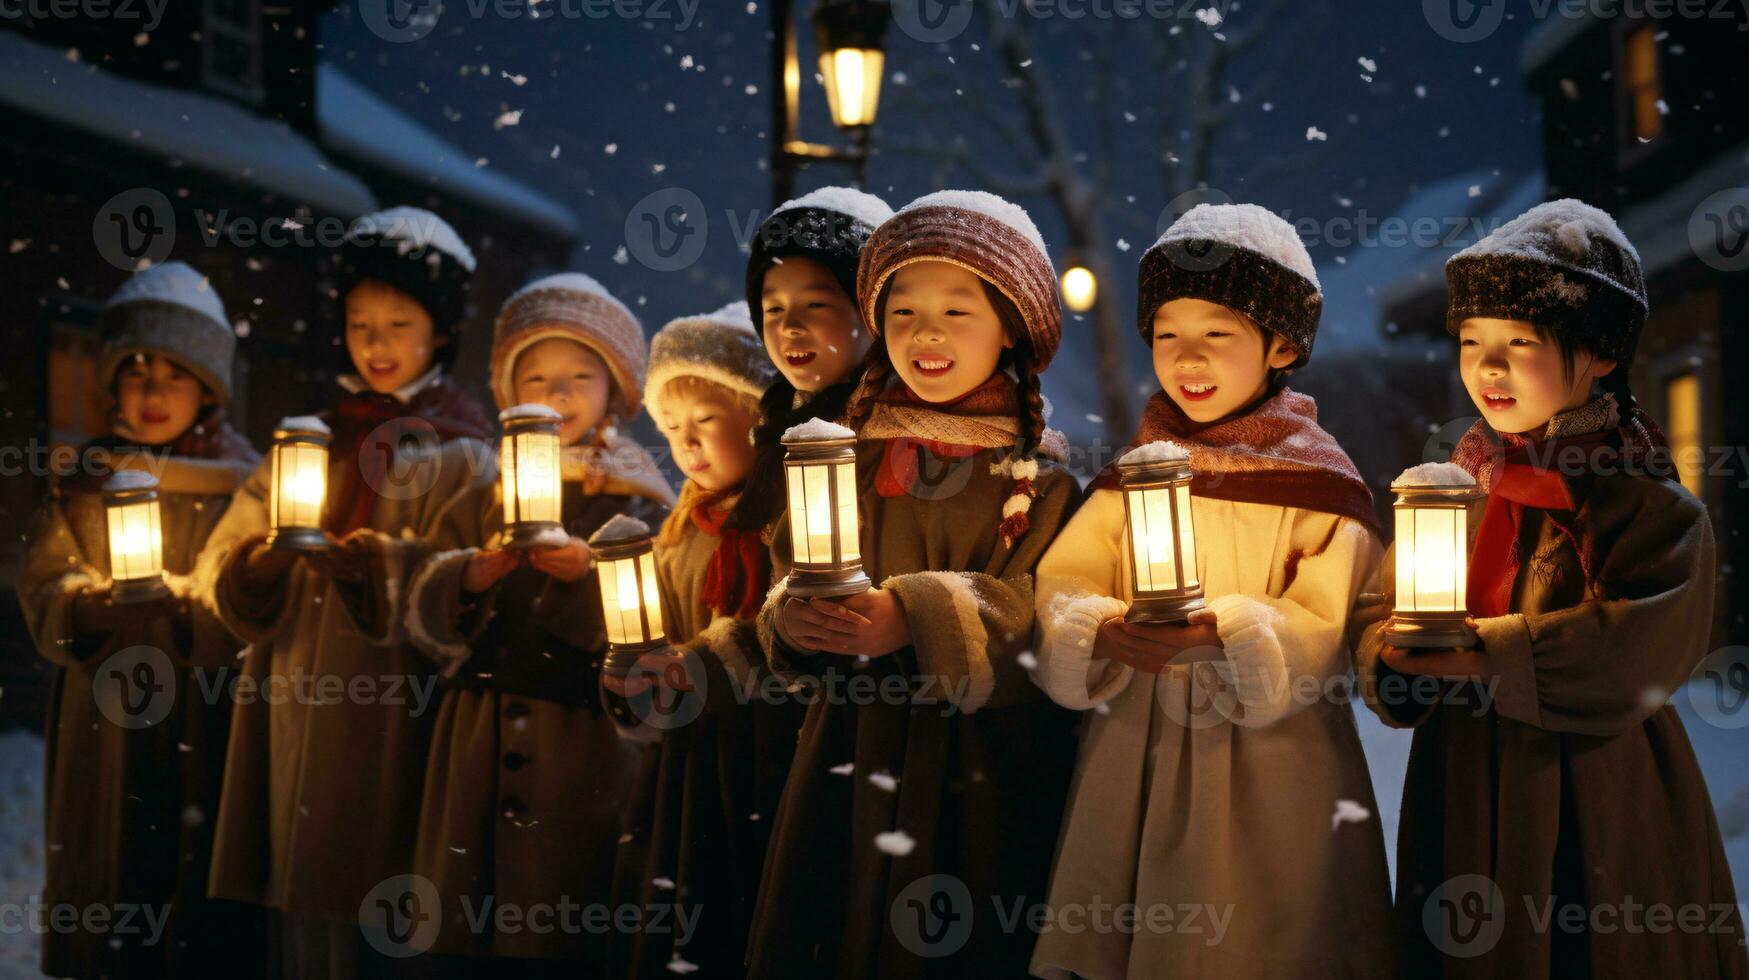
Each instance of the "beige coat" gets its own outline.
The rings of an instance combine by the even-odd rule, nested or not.
[[[1370,705],[1388,725],[1416,728],[1405,786],[1397,852],[1397,903],[1406,967],[1413,976],[1527,978],[1555,976],[1749,978],[1742,919],[1705,780],[1670,697],[1707,653],[1715,568],[1714,542],[1705,507],[1676,483],[1620,473],[1573,481],[1579,516],[1598,542],[1591,561],[1600,595],[1589,594],[1577,550],[1543,510],[1526,509],[1518,547],[1523,556],[1509,615],[1478,619],[1482,649],[1496,677],[1484,684],[1404,677],[1380,661],[1382,624],[1366,631],[1357,650],[1358,671]],[[1575,935],[1535,924],[1551,906],[1581,908],[1607,928]],[[1471,915],[1488,900],[1500,900],[1503,918]],[[1665,928],[1648,928],[1650,906],[1665,908]],[[1387,599],[1394,594],[1394,559],[1384,561]],[[1680,915],[1699,914],[1701,928],[1682,928]],[[1472,532],[1486,509],[1481,503],[1470,514]]]
[[[1200,574],[1226,658],[1170,668],[1155,677],[1090,655],[1097,625],[1124,612],[1131,594],[1122,497],[1116,490],[1095,490],[1038,565],[1039,682],[1058,704],[1088,712],[1050,890],[1050,905],[1060,927],[1043,932],[1031,962],[1034,975],[1053,978],[1264,977],[1374,977],[1390,972],[1392,936],[1387,868],[1368,771],[1347,695],[1350,666],[1344,630],[1358,595],[1376,570],[1380,547],[1372,532],[1350,519],[1282,506],[1192,497]],[[1092,928],[1101,906],[1136,906],[1138,929]]]
[[[407,447],[389,471],[402,479],[378,498],[366,527],[373,559],[368,587],[338,586],[300,559],[271,591],[251,592],[242,587],[241,560],[268,529],[269,460],[243,485],[210,540],[201,562],[215,570],[210,601],[233,632],[248,642],[230,742],[211,883],[212,893],[312,917],[356,923],[365,894],[385,879],[410,871],[431,730],[437,708],[431,662],[403,638],[400,609],[408,572],[428,550],[423,540],[452,501],[491,480],[493,448],[475,439],[449,439],[427,448]],[[336,486],[339,472],[352,460],[330,459],[329,486]]]

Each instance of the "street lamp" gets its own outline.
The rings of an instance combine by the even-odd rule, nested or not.
[[[786,431],[780,440],[786,451],[784,461],[793,563],[786,591],[798,597],[831,597],[853,595],[866,591],[871,584],[861,565],[855,442],[854,430],[816,418]]]
[[[123,469],[105,481],[100,490],[106,513],[110,574],[112,582],[112,597],[116,603],[131,603],[163,597],[170,591],[163,575],[162,556],[162,534],[157,479],[147,472]]]
[[[1384,633],[1385,641],[1397,647],[1442,648],[1474,646],[1479,638],[1467,625],[1467,508],[1482,495],[1469,473],[1446,463],[1434,471],[1422,466],[1410,469],[1393,481],[1395,529],[1395,607]]]
[[[801,75],[792,0],[770,0],[773,45],[771,58],[773,207],[793,197],[796,170],[803,164],[817,160],[853,163],[859,185],[868,156],[867,135],[877,113],[884,66],[883,38],[893,14],[888,0],[823,0],[812,15],[821,75],[834,125],[851,133],[853,145],[847,148],[809,142],[800,136],[799,120]]]
[[[1097,281],[1092,271],[1083,265],[1074,264],[1066,268],[1061,277],[1061,288],[1065,306],[1073,313],[1084,313],[1092,309],[1097,299]]]
[[[1190,485],[1192,476],[1189,453],[1171,442],[1158,441],[1133,449],[1117,462],[1125,512],[1126,538],[1131,560],[1132,602],[1124,621],[1147,623],[1187,623],[1189,614],[1205,606],[1197,565],[1197,548],[1191,504]]]

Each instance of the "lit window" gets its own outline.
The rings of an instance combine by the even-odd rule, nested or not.
[[[1660,106],[1662,95],[1659,73],[1657,41],[1654,28],[1650,25],[1636,27],[1626,35],[1624,45],[1623,83],[1632,135],[1640,142],[1652,140],[1661,134],[1663,118]]]
[[[1683,486],[1698,497],[1702,493],[1701,409],[1699,380],[1695,373],[1686,373],[1670,378],[1665,387],[1667,435]]]

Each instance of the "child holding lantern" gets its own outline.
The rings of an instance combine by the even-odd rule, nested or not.
[[[946,191],[916,199],[880,226],[862,251],[856,287],[863,318],[880,337],[845,420],[859,435],[856,472],[863,563],[878,588],[845,598],[804,600],[788,594],[781,581],[760,615],[761,638],[774,669],[819,683],[776,818],[748,960],[755,977],[913,977],[985,971],[997,977],[1023,973],[1035,936],[1029,919],[1004,929],[991,904],[1035,906],[1043,894],[1073,753],[1072,717],[1048,703],[1025,677],[1033,615],[1032,568],[1076,505],[1076,481],[1061,467],[1062,435],[1046,428],[1038,378],[1057,350],[1062,322],[1054,274],[1040,234],[1022,208],[984,192]]]
[[[207,898],[206,881],[231,711],[229,702],[201,696],[233,662],[238,645],[205,608],[189,601],[196,557],[259,456],[226,422],[235,337],[220,300],[205,277],[181,262],[172,262],[135,274],[109,299],[98,319],[103,341],[97,369],[114,401],[111,435],[93,440],[79,454],[88,462],[107,452],[115,474],[87,471],[56,481],[30,532],[16,590],[34,642],[55,668],[46,726],[48,771],[45,785],[46,880],[41,900],[48,906],[121,911],[130,904],[167,908],[167,919],[155,945],[136,935],[50,928],[41,936],[44,975],[81,978],[246,976],[260,973],[261,921],[249,907]],[[170,586],[135,601],[112,588],[112,549],[128,547],[108,535],[103,488],[156,479],[158,537],[138,544],[158,553]]]
[[[597,681],[607,645],[595,571],[583,538],[620,513],[657,524],[675,499],[652,457],[614,428],[639,412],[646,364],[642,329],[632,312],[589,275],[566,273],[537,279],[509,298],[497,318],[491,365],[491,384],[501,411],[535,404],[552,410],[560,449],[559,518],[570,541],[506,550],[506,509],[499,483],[476,487],[453,504],[427,543],[434,553],[413,576],[407,603],[407,629],[412,641],[435,660],[447,682],[432,741],[413,869],[436,886],[444,918],[435,951],[483,958],[473,965],[493,977],[517,970],[575,973],[579,962],[601,963],[600,940],[590,932],[470,929],[464,898],[477,910],[488,902],[525,909],[606,903],[632,763],[600,701]],[[498,461],[504,468],[517,465],[515,453]]]
[[[1367,700],[1388,724],[1415,727],[1398,842],[1398,911],[1408,967],[1412,973],[1485,976],[1748,976],[1743,926],[1707,788],[1677,712],[1666,701],[1707,653],[1715,564],[1707,509],[1673,479],[1669,448],[1655,422],[1637,407],[1627,377],[1648,310],[1639,256],[1608,214],[1576,200],[1560,200],[1536,206],[1448,261],[1448,330],[1459,338],[1459,376],[1483,416],[1459,442],[1451,461],[1487,495],[1469,559],[1466,590],[1477,644],[1457,649],[1407,649],[1392,645],[1379,625],[1364,633],[1356,657]],[[1642,909],[1710,908],[1705,928],[1636,928],[1597,913]],[[1492,940],[1481,946],[1456,918],[1491,887]],[[1387,593],[1394,592],[1395,561],[1386,559]]]
[[[374,969],[401,968],[410,961],[374,956],[361,940],[361,907],[374,888],[411,869],[432,717],[430,664],[401,634],[401,596],[407,571],[424,553],[423,539],[452,500],[492,480],[490,427],[476,402],[443,374],[455,350],[474,264],[473,254],[442,218],[418,208],[396,208],[361,218],[352,225],[341,253],[345,350],[354,372],[339,379],[346,393],[325,423],[332,431],[320,525],[332,544],[327,550],[298,552],[267,544],[273,474],[270,460],[239,490],[201,559],[214,570],[210,600],[225,623],[250,645],[242,669],[244,684],[231,737],[211,883],[212,893],[277,910],[280,970],[288,976],[348,976],[368,964]]]
[[[654,561],[665,631],[679,655],[651,657],[637,673],[670,685],[679,707],[662,720],[645,714],[633,737],[654,739],[641,755],[615,872],[613,907],[636,906],[644,916],[639,929],[611,933],[607,976],[653,978],[698,970],[701,976],[738,976],[772,815],[793,751],[802,709],[788,698],[772,698],[752,622],[771,582],[768,552],[759,527],[737,527],[734,515],[755,455],[751,437],[761,399],[776,375],[742,301],[713,312],[670,321],[652,340],[645,402],[686,478],[678,503],[656,536]]]
[[[1286,374],[1309,360],[1322,304],[1313,262],[1291,226],[1262,207],[1243,205],[1197,205],[1171,226],[1140,261],[1138,326],[1162,388],[1145,409],[1134,445],[1146,454],[1189,456],[1194,569],[1207,603],[1179,623],[1125,622],[1135,596],[1124,496],[1114,467],[1095,479],[1086,502],[1038,565],[1039,682],[1056,702],[1088,714],[1049,897],[1055,910],[1102,901],[1140,909],[1200,904],[1218,918],[1203,930],[1054,930],[1041,937],[1031,967],[1038,977],[1338,977],[1387,975],[1392,969],[1388,877],[1367,768],[1345,690],[1350,668],[1344,631],[1358,596],[1375,571],[1381,546],[1369,491],[1340,445],[1317,424],[1313,399],[1285,387]]]

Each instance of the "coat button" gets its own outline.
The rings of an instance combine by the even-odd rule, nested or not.
[[[502,761],[504,766],[509,770],[513,772],[521,769],[529,760],[527,756],[515,751],[510,751],[505,754]]]
[[[528,706],[525,702],[518,700],[511,700],[504,706],[504,713],[507,718],[512,719],[518,719],[526,717],[531,712]]]

